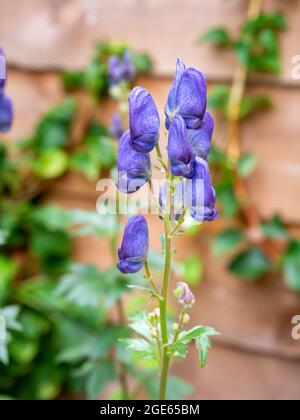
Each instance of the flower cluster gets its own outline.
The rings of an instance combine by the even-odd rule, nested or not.
[[[5,57],[3,52],[0,47],[0,132],[7,132],[11,127],[13,116],[13,112],[12,103],[9,97],[5,95],[6,71]]]
[[[175,78],[165,108],[166,119],[165,124],[168,131],[168,144],[167,148],[170,172],[167,176],[168,180],[161,189],[159,197],[160,208],[163,213],[169,212],[171,219],[178,221],[184,210],[188,210],[192,217],[199,222],[216,220],[218,213],[215,208],[216,196],[211,180],[207,159],[211,146],[214,124],[212,117],[206,110],[207,98],[206,81],[202,73],[194,68],[186,68],[183,62],[178,58]],[[117,185],[120,191],[130,194],[135,192],[151,180],[151,166],[150,153],[158,144],[160,125],[159,113],[152,97],[148,91],[141,87],[135,87],[129,97],[129,122],[130,130],[123,134],[119,143],[117,164],[119,175]],[[148,241],[148,229],[137,229],[132,236],[132,229],[126,229],[124,239],[120,254],[119,268],[124,272],[135,272],[142,267],[141,261],[146,258],[145,252],[148,248],[144,246]],[[170,194],[173,201],[171,206],[167,204],[167,199]],[[145,224],[145,220],[140,217],[134,222]],[[131,240],[136,243],[132,250],[130,244]],[[143,244],[142,249],[138,249],[138,244]],[[137,262],[131,258],[137,258]]]

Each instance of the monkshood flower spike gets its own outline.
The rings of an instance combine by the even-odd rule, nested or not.
[[[137,191],[151,179],[151,164],[150,155],[147,153],[141,153],[134,150],[130,144],[130,133],[128,131],[124,133],[119,142],[117,161],[118,177],[117,187],[121,192],[129,194],[133,193]]]
[[[166,127],[169,128],[172,120],[177,115],[181,115],[185,121],[186,127],[190,129],[196,129],[201,127],[203,118],[206,111],[207,101],[207,92],[206,81],[202,73],[198,70],[194,68],[186,68],[181,59],[178,59],[175,77],[165,108],[166,120]]]
[[[194,167],[195,155],[193,151],[192,147],[187,137],[187,130],[183,118],[179,115],[173,119],[169,129],[168,144],[168,155],[170,162],[171,171],[173,175],[177,176],[181,176],[187,178],[192,178],[194,171]]]
[[[186,283],[177,278],[174,294],[178,304],[178,316],[170,323],[168,307],[170,281],[176,276],[180,277],[182,272],[178,268],[178,263],[172,260],[176,252],[172,241],[184,233],[184,226],[191,223],[191,217],[198,223],[215,220],[218,215],[216,208],[216,195],[211,180],[207,158],[210,150],[214,126],[213,118],[206,110],[206,81],[201,72],[193,68],[186,68],[182,61],[178,58],[175,78],[165,109],[168,134],[167,162],[164,158],[158,142],[160,123],[158,111],[150,93],[142,87],[134,88],[129,97],[129,122],[130,130],[123,135],[119,143],[118,158],[117,164],[119,172],[118,189],[124,192],[132,193],[149,181],[151,176],[150,152],[156,147],[157,161],[156,166],[165,177],[161,183],[158,198],[154,182],[149,183],[153,203],[156,207],[158,216],[163,222],[163,232],[161,239],[164,256],[164,266],[162,278],[156,283],[156,273],[151,273],[151,266],[148,260],[149,236],[146,220],[143,216],[135,216],[130,219],[126,227],[119,255],[118,269],[125,274],[136,273],[144,267],[145,285],[137,286],[149,293],[150,301],[155,305],[150,314],[143,312],[136,315],[131,324],[133,331],[141,334],[141,338],[127,340],[129,349],[133,349],[140,354],[141,358],[153,358],[160,372],[159,379],[159,400],[166,400],[169,370],[173,359],[186,356],[190,345],[193,341],[199,353],[200,364],[203,368],[207,361],[207,353],[211,346],[210,336],[219,335],[213,328],[200,326],[185,330],[190,321],[189,311],[195,302],[195,297]]]
[[[124,233],[122,244],[118,252],[119,257],[118,268],[122,273],[126,274],[133,273],[137,273],[144,265],[147,258],[149,247],[149,239],[148,226],[146,220],[143,216],[132,216],[129,220],[126,226]]]
[[[1,65],[0,74],[0,132],[6,132],[10,130],[12,124],[13,116],[13,108],[11,100],[8,96],[6,96],[4,92],[6,81],[6,66],[5,57],[2,48],[0,48],[0,67]]]
[[[132,91],[129,97],[129,118],[131,142],[131,146],[137,151],[143,153],[148,153],[152,151],[156,145],[159,137],[160,121],[159,114],[153,99],[149,92],[145,89],[141,87],[135,87]]]

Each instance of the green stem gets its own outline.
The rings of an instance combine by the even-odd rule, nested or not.
[[[162,341],[162,362],[160,382],[159,400],[166,400],[166,393],[170,360],[169,359],[168,351],[167,347],[168,341],[167,316],[167,303],[168,289],[171,271],[171,238],[169,237],[170,223],[169,218],[169,214],[167,213],[164,218],[165,244],[165,264],[163,285],[161,294],[162,298],[160,305],[160,321]]]

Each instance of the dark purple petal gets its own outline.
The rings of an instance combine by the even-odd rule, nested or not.
[[[171,171],[173,175],[178,176],[182,176],[188,178],[192,178],[194,171],[194,165],[195,155],[189,142],[187,138],[187,130],[183,118],[178,114],[173,120],[170,126],[168,140],[168,155],[170,160],[171,166]]]
[[[171,197],[171,202],[168,210],[170,214],[170,220],[174,220],[178,221],[183,212],[184,206],[184,183],[181,181],[175,185],[175,191]],[[165,182],[160,189],[159,196],[159,201],[160,209],[166,213],[167,193],[170,189],[170,182]]]
[[[206,112],[203,121],[201,128],[199,129],[188,130],[188,134],[187,136],[189,141],[196,156],[200,157],[206,160],[210,151],[212,138],[214,127],[214,121],[210,113]]]
[[[153,99],[149,92],[145,89],[141,87],[135,87],[132,91],[129,97],[129,114],[130,126],[131,144],[134,149],[142,153],[147,153],[151,152],[157,143],[159,136],[160,121],[159,114]]]
[[[120,191],[126,193],[133,193],[137,191],[151,179],[151,164],[150,155],[147,153],[141,153],[134,150],[130,144],[130,136],[129,131],[124,133],[119,142],[117,162],[117,166],[119,175],[117,186]]]
[[[216,194],[211,182],[209,167],[206,161],[200,158],[197,158],[195,164],[195,171],[193,179],[186,181],[185,192],[185,201],[192,217],[198,222],[209,221],[214,221],[218,217],[218,213],[215,207],[216,201]]]
[[[124,234],[121,246],[118,252],[119,257],[118,268],[121,272],[125,274],[138,272],[143,266],[147,257],[149,248],[149,235],[148,228],[146,220],[143,216],[138,215],[130,218],[125,228]]]
[[[114,139],[119,140],[122,136],[124,132],[124,128],[123,130],[121,115],[118,113],[114,113],[112,117],[110,128],[110,133],[111,135]]]
[[[123,55],[123,71],[124,79],[128,81],[132,81],[135,77],[136,76],[136,72],[134,64],[133,65],[132,55],[129,51],[125,51]]]
[[[12,124],[13,114],[13,107],[10,98],[5,95],[1,95],[3,96],[0,96],[0,132],[6,132],[10,130]]]
[[[180,59],[177,60],[177,69],[174,82],[169,95],[165,109],[166,119],[166,126],[168,129],[175,115],[180,115],[183,117],[187,128],[192,129],[196,129],[201,127],[202,121],[206,110],[207,102],[207,94],[206,81],[204,75],[198,70],[194,68],[186,68]]]

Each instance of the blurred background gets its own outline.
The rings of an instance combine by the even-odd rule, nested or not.
[[[97,335],[97,324],[105,325],[103,312],[110,311],[109,318],[114,319],[114,309],[103,307],[99,311],[90,305],[92,291],[79,289],[85,277],[100,279],[99,273],[73,271],[66,285],[66,261],[107,271],[112,265],[109,241],[91,214],[95,209],[97,197],[96,181],[114,165],[115,143],[107,130],[117,103],[108,95],[102,72],[92,64],[126,48],[134,52],[137,75],[132,85],[141,84],[150,91],[162,112],[173,77],[177,56],[181,57],[187,65],[200,68],[207,78],[210,94],[210,105],[216,121],[212,162],[222,216],[218,222],[196,230],[188,229],[188,234],[176,241],[177,260],[182,262],[181,273],[190,283],[197,298],[192,321],[215,327],[223,335],[216,340],[206,369],[198,369],[197,353],[193,350],[186,360],[174,366],[173,373],[194,387],[184,397],[195,399],[300,399],[300,341],[292,337],[293,317],[300,314],[300,215],[300,142],[299,96],[300,74],[296,67],[300,61],[299,32],[300,4],[297,0],[266,0],[261,2],[244,0],[26,0],[21,2],[0,0],[0,44],[5,51],[9,68],[6,92],[13,99],[15,115],[12,131],[1,136],[1,145],[7,149],[1,158],[1,184],[2,200],[0,232],[0,306],[11,309],[10,342],[2,345],[0,368],[0,394],[18,398],[80,398],[84,396],[110,396],[114,375],[100,366],[98,376],[91,375],[91,365],[97,361],[92,350],[81,347],[76,337],[86,337],[86,342]],[[234,86],[245,88],[241,75],[248,79],[242,115],[228,121],[224,108],[230,105]],[[64,149],[63,156],[38,150],[38,144],[59,138]],[[160,221],[151,215],[151,244],[156,251],[160,250]],[[125,300],[126,311],[148,307],[141,296],[127,296]],[[252,19],[260,15],[261,10],[276,18],[260,20],[253,29],[244,27],[249,11]],[[81,145],[82,136],[91,139],[96,134],[102,141],[101,150],[88,149],[89,140]],[[62,101],[74,91],[79,105],[75,114],[72,103]],[[85,226],[85,232],[66,234],[71,223]],[[259,61],[244,62],[245,44]],[[87,134],[91,112],[100,125]],[[60,208],[71,210],[71,220],[66,220]],[[254,31],[261,43],[251,44]],[[90,95],[98,101],[95,109],[90,104]],[[100,157],[96,163],[89,160],[96,152]],[[67,153],[73,157],[68,165],[64,164]],[[49,113],[49,109],[63,103],[62,107]],[[57,293],[56,284],[61,284],[62,294]],[[84,293],[88,295],[83,303],[79,300]],[[77,145],[80,151],[74,156]],[[115,44],[99,44],[111,41]]]

